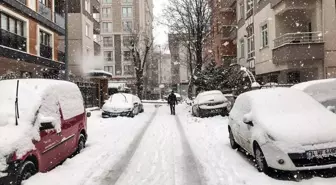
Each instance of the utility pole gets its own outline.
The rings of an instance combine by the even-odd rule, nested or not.
[[[69,45],[68,40],[68,1],[70,0],[65,0],[65,80],[69,80],[69,60],[68,43]]]

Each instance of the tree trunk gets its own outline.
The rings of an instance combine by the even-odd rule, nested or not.
[[[142,96],[143,92],[142,94],[143,88],[143,71],[142,69],[138,70],[140,69],[136,69],[136,83],[137,95],[140,99],[144,98]]]
[[[192,60],[193,62],[193,55],[190,44],[188,44],[189,61],[190,75],[190,79],[188,89],[188,98],[191,99],[192,99],[193,91],[194,84],[193,67],[192,62],[193,64]]]

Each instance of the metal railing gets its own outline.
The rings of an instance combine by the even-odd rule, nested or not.
[[[49,46],[45,46],[47,45],[40,44],[40,56],[43,57],[47,58],[52,59],[52,48]]]
[[[54,14],[55,18],[55,23],[61,27],[61,28],[65,28],[65,20],[64,16],[61,15],[57,13]]]
[[[0,45],[1,45],[15,49],[26,52],[27,48],[27,38],[20,36],[16,34],[10,32],[6,30],[0,29]]]
[[[279,37],[274,40],[274,48],[279,47],[286,44],[296,44],[315,43],[319,43],[323,42],[323,36],[322,32],[302,32],[300,33],[287,33]]]
[[[38,10],[39,14],[40,14],[46,18],[52,21],[52,12],[50,8],[43,4],[44,3],[39,2],[39,12]]]

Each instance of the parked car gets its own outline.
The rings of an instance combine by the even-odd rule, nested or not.
[[[311,96],[332,112],[336,113],[336,80],[334,77],[333,79],[329,79],[317,80],[305,82],[292,86],[292,88],[300,90],[306,93]]]
[[[76,84],[64,81],[37,79],[23,79],[21,80],[6,80],[0,81],[0,145],[0,184],[21,184],[21,181],[28,179],[37,172],[46,172],[52,169],[74,153],[79,153],[85,146],[87,139],[87,118],[90,114],[85,114],[83,99],[80,91]]]
[[[231,105],[231,104],[223,94],[222,92],[217,90],[212,90],[214,91],[208,91],[200,93],[194,100],[192,107],[192,115],[198,117],[205,117],[209,116],[220,115],[224,116],[228,115],[228,109]]]
[[[176,93],[174,93],[179,104],[180,103],[182,102],[182,96],[180,94]],[[164,100],[168,101],[168,98],[169,94],[168,94],[164,96]]]
[[[133,117],[138,114],[144,112],[144,108],[140,98],[134,95],[125,93],[118,93],[113,95],[107,100],[103,106],[102,111],[103,109],[102,116],[104,118],[122,116]]]
[[[303,92],[295,89],[287,88],[275,88],[252,91],[242,94],[237,99],[229,115],[229,124],[228,129],[231,147],[235,149],[239,146],[255,157],[257,169],[261,172],[268,172],[269,168],[290,171],[327,169],[336,167],[336,115],[327,110],[319,103],[311,97]]]
[[[230,112],[232,108],[232,107],[234,104],[236,97],[235,95],[231,94],[224,94],[225,98],[227,98],[227,99],[230,103],[227,107],[228,112]]]

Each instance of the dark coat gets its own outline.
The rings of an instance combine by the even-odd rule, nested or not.
[[[177,104],[177,98],[175,94],[170,94],[168,97],[168,104]]]

